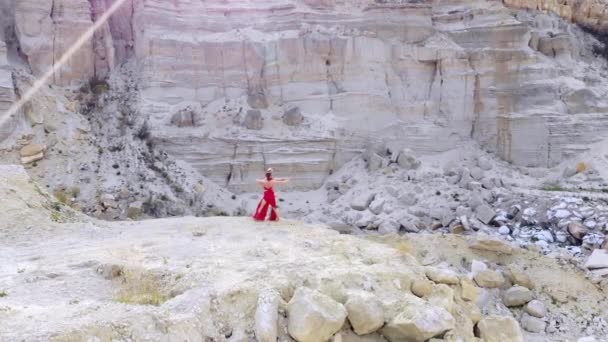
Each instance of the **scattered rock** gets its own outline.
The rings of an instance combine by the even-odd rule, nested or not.
[[[524,310],[530,315],[539,318],[543,318],[546,314],[546,309],[544,303],[539,300],[532,300],[525,306]]]
[[[474,277],[475,282],[481,287],[488,288],[500,288],[504,283],[504,278],[501,273],[496,271],[490,270],[484,270],[477,273]]]
[[[247,129],[254,130],[261,130],[263,127],[263,119],[260,111],[255,109],[251,110],[248,110],[244,120],[243,124]]]
[[[139,201],[137,201],[129,204],[129,206],[127,210],[127,217],[131,218],[132,219],[136,219],[140,217],[143,212],[143,202]]]
[[[523,336],[519,325],[517,321],[511,317],[492,315],[481,319],[477,325],[478,335],[484,342],[524,342]]]
[[[487,236],[480,235],[471,240],[469,246],[472,249],[494,252],[504,254],[511,255],[513,252],[513,247],[507,242],[503,241],[498,238]]]
[[[442,307],[449,312],[453,312],[454,308],[454,290],[450,286],[443,284],[438,284],[433,287],[432,292],[427,298],[428,303],[434,306]]]
[[[476,210],[476,215],[479,220],[485,224],[489,224],[496,217],[496,213],[493,208],[485,204],[481,204],[483,205],[478,206]]]
[[[478,181],[481,181],[484,177],[484,172],[481,168],[475,167],[474,167],[470,170],[470,174],[472,178]]]
[[[47,148],[47,146],[43,144],[29,144],[21,148],[20,152],[21,160],[22,164],[29,164],[44,158],[44,154]]]
[[[171,124],[180,127],[193,127],[201,125],[201,113],[193,108],[192,106],[187,106],[179,110],[174,114],[172,115],[171,120]]]
[[[476,286],[470,280],[462,278],[460,282],[461,297],[462,299],[467,301],[476,302],[478,298],[480,293],[480,289]]]
[[[386,166],[386,160],[377,154],[372,152],[370,156],[367,160],[367,164],[368,170],[373,172],[374,171],[378,170],[385,166]]]
[[[411,206],[415,205],[418,201],[416,194],[412,193],[406,193],[399,196],[399,201],[406,206]]]
[[[509,265],[507,269],[506,275],[513,284],[519,285],[527,288],[531,290],[534,289],[534,284],[526,273],[517,266]]]
[[[522,286],[517,285],[510,288],[504,292],[502,298],[505,305],[509,307],[521,306],[530,302],[533,298],[533,293],[528,289]]]
[[[41,153],[32,156],[26,157],[22,157],[21,159],[21,163],[25,165],[30,164],[43,159],[44,157],[44,153],[41,152]]]
[[[578,222],[570,222],[568,225],[568,230],[569,234],[579,241],[583,239],[588,232],[588,229],[583,225]]]
[[[584,266],[588,269],[597,269],[608,268],[608,250],[602,249],[595,249],[585,263]]]
[[[385,220],[381,222],[378,228],[378,232],[381,234],[396,234],[398,233],[400,228],[400,224],[398,222],[391,220]]]
[[[374,193],[362,193],[352,199],[352,201],[350,205],[352,209],[360,211],[362,211],[366,210],[372,201],[374,199],[375,195]]]
[[[544,332],[546,327],[546,322],[540,318],[534,317],[526,313],[525,312],[522,316],[521,321],[521,327],[525,330],[529,332],[536,333]]]
[[[411,290],[413,294],[419,297],[425,297],[431,294],[433,289],[433,284],[431,281],[424,279],[418,279],[413,281],[411,286]]]
[[[47,146],[43,144],[33,144],[33,143],[25,146],[21,148],[20,152],[20,156],[23,157],[28,157],[33,156],[46,151]]]
[[[276,342],[278,334],[278,328],[277,324],[278,320],[278,313],[280,298],[279,293],[275,290],[266,290],[261,292],[258,298],[256,311],[255,314],[255,334],[257,341],[264,342]]]
[[[477,166],[483,170],[488,171],[492,169],[492,165],[489,158],[488,158],[484,156],[481,156],[477,158]]]
[[[409,341],[416,342],[421,342],[443,334],[447,331],[453,329],[455,325],[455,321],[452,315],[443,308],[430,305],[419,299],[420,301],[408,304],[404,310],[382,329],[382,334],[391,342]]]
[[[406,148],[406,149],[401,150],[399,154],[397,159],[397,163],[403,168],[407,170],[415,169],[419,168],[421,164],[419,160],[416,158],[411,150]]]
[[[370,204],[369,206],[369,210],[373,213],[377,215],[379,215],[381,212],[382,214],[383,207],[385,202],[384,199],[379,198],[375,198]]]
[[[288,315],[288,332],[296,341],[303,342],[311,342],[326,341],[334,334],[340,330],[347,316],[347,312],[343,305],[335,301],[329,297],[317,291],[302,287],[296,290],[287,307]]]
[[[289,109],[283,114],[282,119],[283,123],[289,126],[297,126],[301,124],[304,120],[304,116],[301,113],[299,107],[294,107]]]
[[[384,314],[382,305],[378,299],[374,295],[367,293],[363,293],[359,294],[354,294],[349,296],[348,301],[344,304],[348,313],[348,319],[354,331],[358,335],[363,335],[371,333],[381,328],[384,324]]]
[[[451,270],[437,267],[426,267],[426,274],[428,278],[436,283],[452,285],[458,284],[460,281],[459,277],[457,273]]]

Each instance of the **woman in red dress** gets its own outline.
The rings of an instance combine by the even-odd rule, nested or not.
[[[275,194],[273,189],[275,184],[280,184],[287,183],[289,179],[274,179],[272,176],[272,170],[270,167],[266,172],[265,179],[257,179],[256,183],[260,184],[264,189],[264,194],[258,205],[255,213],[253,217],[256,220],[260,221],[264,221],[266,218],[269,207],[271,211],[270,218],[271,221],[278,221],[279,219],[276,202]]]

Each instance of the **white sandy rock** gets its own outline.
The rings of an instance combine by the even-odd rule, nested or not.
[[[522,286],[517,285],[510,288],[503,293],[502,298],[504,304],[508,307],[522,306],[529,302],[533,299],[533,293],[528,289]]]
[[[391,342],[399,342],[404,341],[421,342],[440,335],[454,328],[455,324],[455,320],[451,314],[443,308],[430,305],[421,300],[420,302],[406,306],[404,310],[382,329],[382,334]]]
[[[545,306],[543,302],[535,299],[535,300],[530,301],[524,308],[525,312],[532,316],[539,318],[543,318],[546,314],[546,310]]]
[[[448,269],[437,267],[426,267],[426,274],[428,278],[436,283],[452,285],[458,284],[460,280],[458,275],[455,271]]]
[[[597,249],[592,252],[592,253],[590,257],[586,261],[584,266],[588,269],[599,269],[608,268],[608,250],[602,249]]]
[[[335,301],[329,297],[317,291],[303,287],[299,287],[296,291],[293,297],[288,304],[287,308],[288,316],[288,332],[296,341],[303,342],[313,342],[326,341],[334,334],[339,331],[344,323],[347,316],[347,312],[343,305]]]
[[[429,304],[443,308],[449,312],[452,312],[454,308],[454,290],[450,286],[443,284],[438,284],[433,287],[432,293],[426,298]]]
[[[411,150],[406,148],[401,151],[397,159],[397,163],[403,168],[407,170],[410,170],[419,168],[421,164],[420,162],[415,156]]]
[[[278,329],[277,325],[278,319],[278,313],[280,298],[279,293],[275,290],[266,290],[261,292],[258,298],[257,306],[255,314],[255,333],[256,337],[259,342],[276,342],[278,334]]]
[[[348,313],[348,319],[354,331],[358,335],[362,335],[369,334],[381,328],[384,324],[384,314],[382,305],[378,299],[373,294],[365,293],[359,293],[355,294],[349,295],[348,301],[345,303],[345,307]]]
[[[413,281],[411,286],[411,290],[413,294],[419,297],[425,297],[431,294],[433,290],[433,283],[430,281],[426,279],[417,279]]]
[[[369,206],[369,210],[373,213],[377,215],[381,214],[383,210],[383,207],[385,203],[385,200],[381,198],[376,197],[370,204]]]
[[[400,224],[398,222],[391,220],[385,220],[380,223],[380,224],[378,228],[378,232],[381,234],[396,234],[398,233],[400,228]]]
[[[504,278],[501,273],[493,270],[484,270],[477,273],[474,277],[475,282],[481,287],[488,288],[497,288],[501,287],[504,283]]]
[[[479,332],[479,337],[485,342],[525,342],[519,325],[517,321],[511,317],[492,315],[481,319],[477,325],[477,328]]]
[[[535,317],[530,315],[526,313],[524,313],[521,319],[521,327],[525,330],[529,332],[536,333],[544,332],[546,327],[546,322],[540,318]]]
[[[483,205],[478,206],[476,210],[476,215],[479,220],[485,224],[489,224],[496,216],[496,213],[494,209],[493,209],[489,206],[485,204],[481,204]]]
[[[510,243],[504,241],[498,238],[489,236],[480,235],[471,240],[469,246],[472,249],[484,251],[494,252],[509,255],[513,253],[513,248]]]
[[[375,193],[361,193],[353,198],[350,205],[352,209],[360,211],[362,211],[366,210],[375,197]]]

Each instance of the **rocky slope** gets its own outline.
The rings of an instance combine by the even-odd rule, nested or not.
[[[340,234],[317,225],[306,225],[293,221],[271,224],[254,222],[247,218],[185,218],[108,223],[72,214],[65,206],[56,206],[29,180],[22,167],[0,167],[0,205],[11,204],[13,208],[4,214],[3,223],[12,228],[0,230],[0,340],[55,341],[121,340],[148,341],[240,341],[247,340],[270,341],[422,341],[429,339],[451,341],[560,341],[566,340],[601,341],[607,332],[604,293],[564,259],[560,262],[492,238],[480,237],[468,239],[455,235],[412,234],[404,236],[362,238]]]

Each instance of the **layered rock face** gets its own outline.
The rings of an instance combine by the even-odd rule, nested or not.
[[[104,75],[118,63],[134,56],[138,65],[140,113],[148,119],[151,135],[156,145],[197,168],[201,173],[238,192],[252,189],[252,180],[270,165],[292,179],[294,188],[309,189],[318,187],[327,176],[364,149],[398,150],[407,146],[419,155],[445,151],[473,138],[485,149],[512,163],[527,166],[552,166],[606,136],[608,104],[603,101],[605,75],[594,71],[599,61],[581,61],[585,48],[577,40],[579,30],[556,17],[513,12],[498,1],[297,1],[293,0],[176,2],[148,1],[127,1],[120,10],[54,81],[60,85]],[[106,9],[111,1],[57,0],[27,0],[17,4],[18,35],[35,74],[45,69],[70,41]],[[512,2],[506,4],[527,9],[528,4]],[[296,120],[288,118],[295,112],[301,113]]]
[[[547,11],[554,13],[567,20],[572,21],[584,26],[603,32],[608,31],[608,4],[602,0],[512,0],[505,0],[504,3],[509,6],[516,8],[520,8]]]

